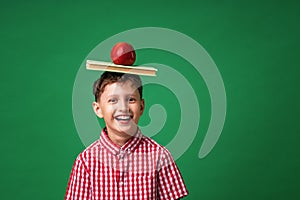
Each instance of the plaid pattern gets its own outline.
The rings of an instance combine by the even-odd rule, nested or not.
[[[140,131],[125,144],[120,148],[113,143],[108,137],[104,128],[99,139],[91,145],[78,156],[73,166],[65,197],[65,200],[124,200],[129,200],[133,199],[142,200],[157,200],[155,199],[165,200],[178,199],[187,195],[187,191],[180,173],[171,155],[167,149],[158,144],[153,140],[141,134]]]

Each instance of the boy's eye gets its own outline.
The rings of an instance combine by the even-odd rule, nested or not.
[[[115,98],[111,98],[113,99],[109,99],[108,102],[111,103],[116,103],[117,101],[117,99]]]
[[[136,102],[136,99],[132,97],[131,96],[128,100],[129,103],[133,103]]]

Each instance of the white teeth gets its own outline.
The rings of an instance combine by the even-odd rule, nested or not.
[[[128,120],[132,118],[129,116],[125,116],[122,115],[115,117],[117,120]]]

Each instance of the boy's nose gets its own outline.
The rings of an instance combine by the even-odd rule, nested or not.
[[[127,112],[129,109],[128,103],[129,105],[128,101],[124,100],[121,101],[119,101],[118,110],[123,112]]]

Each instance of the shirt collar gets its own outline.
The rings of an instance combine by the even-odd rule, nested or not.
[[[136,134],[130,139],[121,147],[118,146],[111,141],[107,134],[107,132],[106,128],[103,128],[103,129],[100,136],[100,142],[101,146],[113,154],[116,155],[120,154],[121,152],[125,152],[129,153],[133,152],[140,142],[142,137],[142,133],[141,133],[140,129],[138,129]]]

